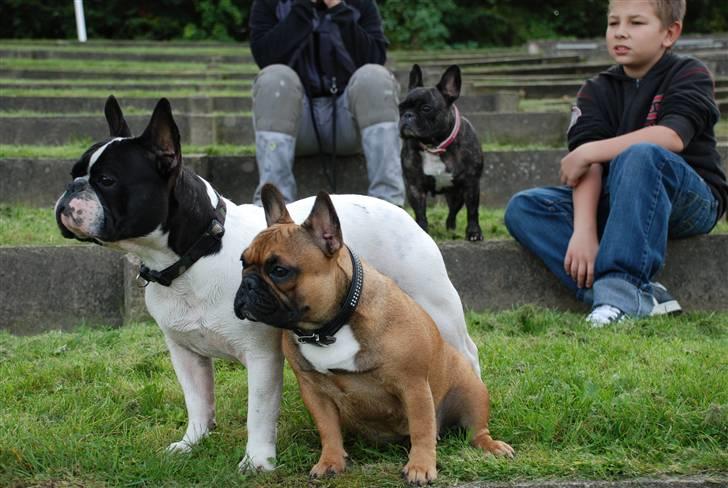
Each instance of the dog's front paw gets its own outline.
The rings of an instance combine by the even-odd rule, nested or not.
[[[411,459],[403,469],[402,473],[409,484],[420,486],[428,484],[434,481],[437,477],[437,470],[434,462],[418,462]]]
[[[273,471],[275,468],[275,456],[271,457],[261,456],[256,457],[248,453],[245,455],[238,465],[238,470],[242,473],[253,473],[263,471]]]
[[[474,229],[472,230],[468,230],[466,234],[467,240],[473,242],[478,241],[482,241],[484,237],[483,236],[482,231],[479,229]]]
[[[330,475],[336,475],[343,472],[346,466],[346,457],[342,455],[340,456],[322,456],[317,464],[313,466],[309,474],[311,478],[319,478]]]
[[[192,446],[184,440],[182,441],[172,443],[166,448],[165,452],[172,454],[181,453],[188,453],[192,450]]]

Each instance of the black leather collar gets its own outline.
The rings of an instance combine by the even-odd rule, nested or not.
[[[226,206],[221,196],[216,193],[218,200],[218,204],[214,211],[214,215],[207,229],[179,260],[170,266],[160,271],[153,270],[149,268],[142,263],[138,277],[146,281],[142,286],[146,286],[151,282],[155,282],[168,287],[178,277],[186,271],[198,260],[209,253],[210,249],[220,242],[225,232],[224,226],[226,214]]]
[[[354,252],[347,248],[351,257],[353,272],[352,278],[348,293],[342,305],[340,310],[332,320],[327,322],[320,328],[313,332],[307,331],[297,328],[292,329],[297,336],[297,341],[301,344],[310,344],[322,347],[326,347],[336,342],[335,334],[344,326],[355,310],[360,299],[363,286],[363,268],[360,260]]]

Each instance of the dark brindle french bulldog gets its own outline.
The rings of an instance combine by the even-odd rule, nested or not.
[[[426,214],[426,194],[444,194],[449,208],[446,226],[449,230],[455,229],[456,215],[465,203],[467,210],[467,221],[466,238],[471,241],[483,240],[483,236],[478,219],[481,177],[483,168],[483,159],[481,147],[475,131],[469,121],[461,115],[454,103],[459,96],[461,88],[461,75],[458,65],[449,66],[436,87],[424,88],[422,71],[416,63],[409,74],[409,94],[399,106],[400,116],[399,129],[403,140],[401,158],[408,200],[414,210],[416,221],[425,230],[429,229]]]

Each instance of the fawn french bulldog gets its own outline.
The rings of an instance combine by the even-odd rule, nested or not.
[[[443,340],[434,322],[427,312],[389,278],[378,272],[365,261],[342,241],[342,227],[331,199],[325,192],[319,194],[308,217],[302,225],[295,224],[288,213],[282,196],[274,186],[266,184],[261,192],[268,228],[259,233],[242,255],[244,267],[242,282],[234,303],[238,317],[261,322],[283,330],[283,351],[298,380],[303,401],[313,417],[321,437],[322,450],[320,458],[309,474],[316,477],[344,471],[347,454],[343,446],[342,429],[352,429],[380,442],[410,437],[411,449],[403,473],[410,483],[423,484],[436,479],[436,445],[438,433],[448,426],[459,425],[472,431],[474,445],[491,454],[513,456],[514,450],[507,444],[492,438],[489,431],[489,395],[486,387],[463,356]]]

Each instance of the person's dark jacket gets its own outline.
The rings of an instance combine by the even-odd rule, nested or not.
[[[316,7],[310,0],[254,0],[250,13],[251,51],[258,66],[262,68],[272,64],[284,64],[293,68],[298,74],[310,97],[329,95],[334,80],[340,94],[355,70],[368,63],[381,64],[385,63],[387,41],[383,33],[381,19],[375,0],[346,0],[328,10],[321,1]]]
[[[728,203],[728,186],[716,146],[714,127],[720,115],[714,96],[714,81],[708,69],[701,61],[689,56],[680,56],[668,51],[640,81],[626,75],[621,65],[616,65],[587,81],[580,89],[568,136],[569,152],[585,143],[619,136],[648,126],[659,125],[671,128],[679,135],[685,146],[680,154],[686,161],[708,184],[719,203],[719,217],[724,212]]]

